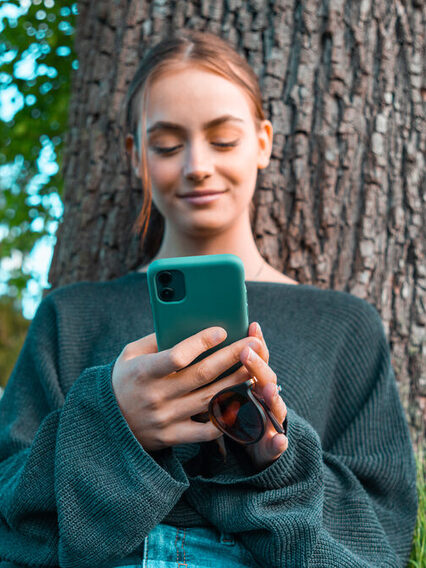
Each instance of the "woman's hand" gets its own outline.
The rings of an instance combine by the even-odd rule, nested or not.
[[[281,424],[284,422],[287,412],[286,405],[277,390],[277,377],[273,370],[268,366],[269,357],[269,353],[259,325],[254,321],[249,327],[249,337],[255,337],[259,339],[261,343],[261,349],[258,356],[257,352],[252,352],[250,359],[249,347],[245,347],[242,352],[240,359],[250,374],[250,376],[255,376],[257,381],[254,387],[255,392],[263,399],[277,419]],[[246,446],[246,449],[256,467],[260,470],[265,468],[278,458],[288,448],[288,438],[283,434],[278,434],[268,418],[265,434],[259,442]]]
[[[122,413],[134,435],[148,452],[179,444],[215,440],[224,434],[211,422],[202,423],[192,420],[191,416],[207,411],[210,400],[220,390],[242,383],[251,376],[243,365],[233,373],[216,382],[212,381],[240,361],[241,352],[249,345],[260,352],[262,348],[262,343],[249,337],[242,339],[218,350],[195,364],[190,365],[201,353],[223,342],[226,337],[226,331],[218,326],[205,329],[170,348],[159,352],[154,333],[126,345],[114,365],[112,376],[112,386]]]

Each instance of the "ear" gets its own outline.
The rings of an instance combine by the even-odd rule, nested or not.
[[[131,161],[132,167],[136,176],[136,177],[140,178],[139,171],[139,162],[138,147],[135,140],[133,135],[129,134],[126,136],[125,143],[126,151],[130,157]]]
[[[263,120],[260,126],[258,134],[259,151],[258,156],[258,160],[257,165],[258,169],[264,169],[269,165],[270,157],[272,151],[273,135],[273,128],[272,123],[268,120]]]

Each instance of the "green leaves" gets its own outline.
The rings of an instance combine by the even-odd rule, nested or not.
[[[67,130],[71,77],[78,67],[73,45],[73,38],[77,9],[76,3],[64,7],[63,2],[51,0],[23,0],[10,2],[0,1],[0,139],[0,224],[5,236],[0,241],[0,262],[18,250],[23,253],[20,276],[10,275],[5,278],[9,294],[21,297],[29,277],[24,271],[25,259],[37,241],[45,235],[54,233],[62,211],[60,200],[63,185],[60,169],[62,159],[64,135]]]

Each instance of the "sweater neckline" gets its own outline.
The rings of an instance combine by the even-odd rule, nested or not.
[[[262,285],[280,286],[296,288],[304,285],[300,283],[298,284],[290,284],[282,282],[259,281],[251,280],[245,280],[245,284],[255,287]],[[130,275],[142,276],[147,281],[147,272],[132,271],[127,274]]]

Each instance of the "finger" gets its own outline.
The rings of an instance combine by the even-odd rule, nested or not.
[[[144,358],[140,363],[142,375],[154,378],[161,378],[169,375],[187,367],[191,362],[204,352],[219,344],[225,340],[227,333],[222,327],[211,327],[203,330],[181,341],[171,348],[159,352],[148,358]]]
[[[194,443],[214,440],[222,436],[224,434],[211,422],[201,423],[187,419],[162,430],[159,434],[159,438],[158,442],[161,447],[166,447],[184,443]]]
[[[173,386],[173,391],[169,391],[171,396],[178,397],[205,386],[236,365],[241,366],[240,355],[243,348],[248,345],[252,345],[253,349],[261,350],[261,342],[256,338],[250,338],[246,337],[216,351],[190,367],[180,372],[179,381],[176,381]]]
[[[276,433],[276,435],[269,439],[268,444],[269,447],[268,450],[271,460],[277,459],[288,447],[288,439],[285,435]]]
[[[170,414],[167,418],[171,421],[179,421],[187,418],[199,413],[206,412],[213,396],[224,389],[240,384],[247,380],[250,376],[246,368],[243,366],[233,374],[220,380],[195,391],[190,392],[184,396],[178,398],[174,397],[169,410]]]
[[[207,412],[209,404],[213,396],[218,392],[226,388],[242,383],[249,378],[247,371],[243,365],[238,371],[227,377],[203,388],[186,394],[185,396],[177,397],[170,396],[170,388],[167,392],[167,395],[164,394],[164,382],[159,381],[159,386],[156,390],[157,393],[162,392],[162,403],[161,408],[155,411],[155,421],[154,426],[159,429],[164,428],[169,425],[186,420],[197,414]]]
[[[257,380],[254,388],[257,394],[263,397],[263,388],[269,383],[277,384],[277,378],[275,373],[263,359],[252,349],[245,347],[241,353],[240,359],[249,372],[256,377]]]
[[[249,327],[249,336],[256,337],[261,341],[262,349],[259,353],[262,358],[267,362],[269,361],[269,351],[266,344],[261,328],[258,322],[252,322]]]
[[[261,470],[270,465],[274,461],[280,457],[283,452],[288,448],[288,440],[286,436],[282,434],[278,434],[274,429],[274,432],[268,432],[263,436],[261,440],[252,446],[247,446],[246,451],[248,452],[257,468]]]
[[[264,387],[263,392],[263,398],[266,404],[277,419],[280,424],[284,422],[287,412],[287,408],[285,403],[278,391],[276,385],[269,383]],[[275,428],[271,425],[275,433]]]
[[[122,352],[122,358],[127,361],[141,355],[149,354],[158,352],[158,347],[155,332],[150,334],[130,343],[125,346]]]

